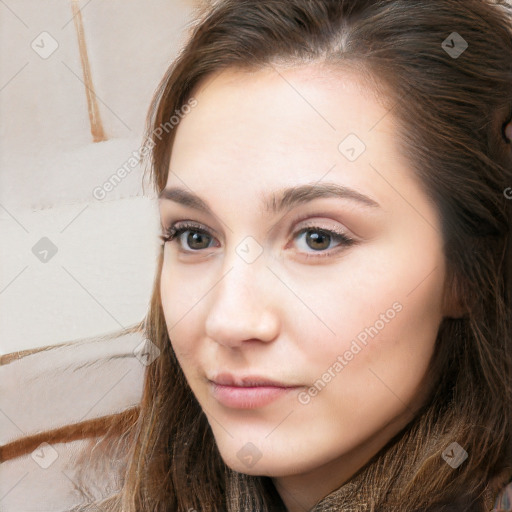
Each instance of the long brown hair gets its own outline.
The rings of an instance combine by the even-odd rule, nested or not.
[[[325,61],[334,66],[353,66],[386,101],[397,121],[399,145],[441,215],[447,269],[446,300],[455,301],[466,313],[460,318],[444,318],[439,331],[430,371],[438,378],[431,396],[412,422],[384,446],[350,481],[323,499],[313,510],[390,511],[482,511],[490,509],[498,492],[512,477],[512,303],[511,202],[503,191],[512,185],[512,147],[505,142],[504,127],[512,116],[512,7],[504,0],[221,0],[198,16],[185,46],[161,81],[149,111],[145,141],[148,167],[157,193],[165,187],[176,126],[169,127],[169,119],[189,101],[205,77],[227,68],[256,70],[265,66]],[[159,257],[150,308],[143,326],[145,336],[161,349],[159,358],[147,368],[140,412],[124,431],[130,440],[122,490],[100,503],[102,509],[122,512],[151,511],[245,512],[286,510],[270,478],[239,474],[224,464],[204,413],[189,387],[174,354],[163,314],[159,288],[163,251]],[[470,454],[467,460],[455,470],[442,459],[443,450],[456,441]],[[450,54],[454,37],[462,37],[469,45],[461,55]],[[103,439],[107,443],[115,428]]]

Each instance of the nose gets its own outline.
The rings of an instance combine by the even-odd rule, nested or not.
[[[275,294],[275,278],[266,265],[263,257],[249,264],[236,256],[230,262],[228,269],[212,291],[211,296],[211,305],[206,320],[205,327],[206,335],[211,339],[222,345],[233,348],[241,347],[249,341],[270,342],[276,338],[280,329],[279,315],[277,309],[278,300]]]

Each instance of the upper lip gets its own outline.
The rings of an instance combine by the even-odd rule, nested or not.
[[[255,375],[237,376],[227,373],[220,373],[209,379],[212,382],[218,385],[238,387],[265,387],[263,386],[272,387],[296,387],[295,385],[291,385],[261,376]]]

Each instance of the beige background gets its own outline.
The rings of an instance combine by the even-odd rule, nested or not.
[[[186,37],[194,5],[184,0],[80,0],[80,6],[93,84],[107,141],[93,143],[92,139],[76,30],[70,0],[6,0],[0,3],[0,261],[0,354],[107,333],[139,322],[147,312],[158,247],[159,221],[153,194],[149,186],[142,187],[142,170],[137,165],[117,187],[102,200],[96,199],[91,192],[110,178],[140,147],[146,113],[155,88]],[[58,251],[36,257],[32,248],[44,237],[48,238]],[[58,48],[50,55],[45,55],[56,43]],[[31,45],[41,46],[42,57]]]

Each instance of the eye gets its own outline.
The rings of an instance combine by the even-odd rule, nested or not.
[[[183,243],[182,234],[189,233],[185,238],[186,242],[190,249],[186,249],[187,252],[199,251],[210,247],[210,244],[213,239],[213,235],[205,228],[198,224],[190,222],[184,222],[180,223],[176,223],[165,229],[165,235],[160,235],[160,238],[164,244],[168,242],[171,242],[176,239],[181,242],[182,247]]]
[[[326,257],[331,256],[333,252],[337,252],[356,243],[356,241],[340,230],[327,229],[312,223],[295,232],[293,238],[303,242],[296,245],[302,246],[302,249],[299,248],[299,253],[304,254],[306,258],[317,257]],[[186,221],[188,222],[178,222],[165,229],[165,234],[159,237],[164,244],[176,240],[180,241],[180,246],[184,247],[184,241],[188,247],[183,250],[189,253],[196,252],[213,247],[212,243],[215,239],[212,233],[206,228],[197,223]],[[313,254],[306,249],[313,249]],[[186,237],[182,236],[188,233]]]
[[[355,244],[355,240],[342,231],[323,228],[313,224],[301,229],[294,234],[294,239],[299,241],[298,245],[301,253],[305,253],[306,258],[315,257],[326,257],[331,256],[333,252],[338,252],[348,246]],[[314,254],[313,254],[306,249],[312,249]]]

